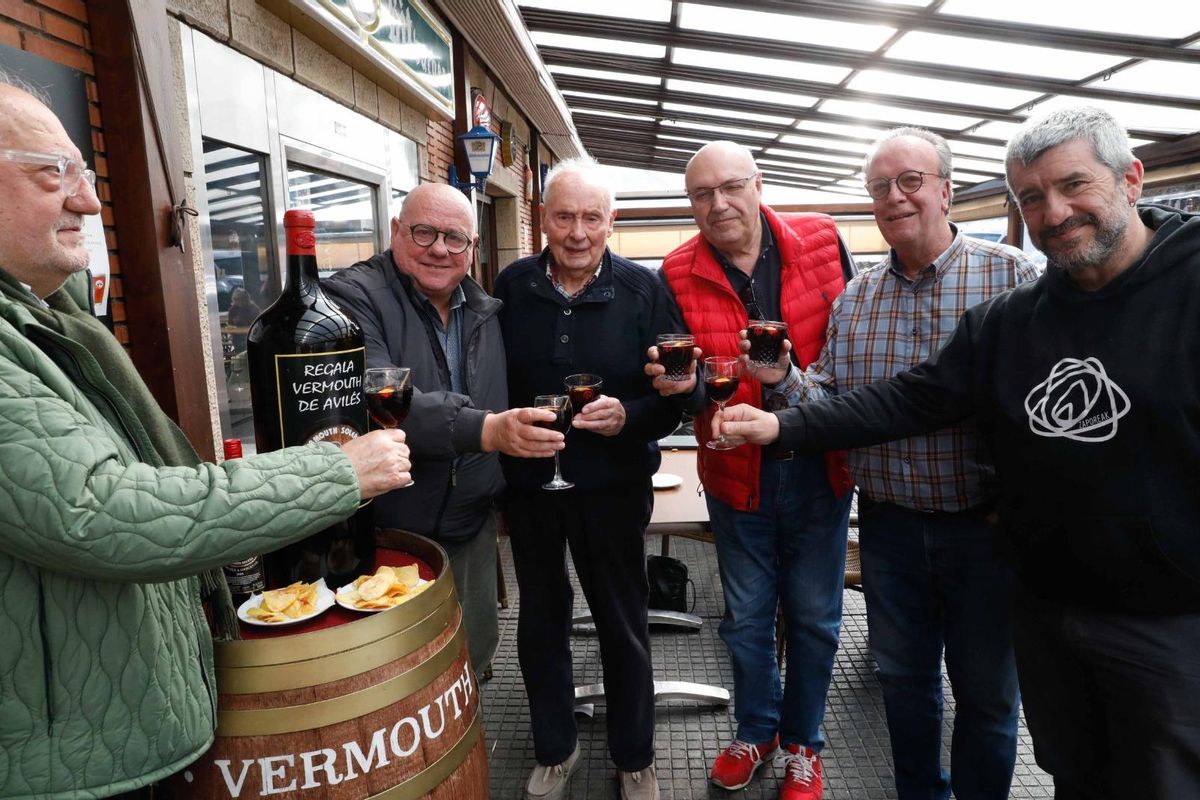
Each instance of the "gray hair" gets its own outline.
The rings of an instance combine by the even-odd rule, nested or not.
[[[607,173],[592,157],[584,155],[575,157],[558,162],[549,171],[544,182],[542,192],[542,203],[547,206],[555,186],[564,176],[575,176],[588,185],[603,191],[606,203],[606,211],[612,211],[615,206],[615,190]]]
[[[1083,140],[1089,144],[1094,157],[1117,176],[1121,176],[1134,160],[1125,130],[1110,113],[1094,106],[1078,105],[1054,110],[1028,118],[1010,140],[1007,147],[1005,162],[1007,172],[1012,164],[1018,162],[1026,167],[1050,149],[1070,141]]]
[[[938,159],[938,174],[942,179],[950,180],[952,176],[952,152],[945,138],[929,130],[920,127],[906,126],[889,130],[877,139],[872,145],[864,159],[862,170],[865,176],[873,159],[882,145],[891,140],[902,137],[913,137],[930,143],[936,152]]]
[[[50,106],[50,98],[48,93],[44,89],[29,82],[23,78],[0,67],[0,86],[7,86],[24,92],[30,95],[48,107]]]

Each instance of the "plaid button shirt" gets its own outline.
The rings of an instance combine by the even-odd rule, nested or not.
[[[832,307],[825,346],[819,358],[803,374],[795,370],[775,389],[786,394],[791,404],[817,400],[892,376],[932,356],[950,336],[964,310],[1017,285],[1037,278],[1040,272],[1026,256],[1015,249],[968,237],[954,230],[952,246],[911,281],[894,265],[894,251],[878,266],[864,272],[851,281]],[[850,470],[860,489],[873,499],[919,510],[952,512],[972,508],[990,498],[993,468],[980,451],[980,440],[973,420],[937,432],[849,451]]]

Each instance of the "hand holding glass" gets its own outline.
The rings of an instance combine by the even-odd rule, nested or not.
[[[364,391],[371,420],[377,428],[392,429],[400,427],[408,415],[413,395],[413,387],[411,381],[411,369],[406,367],[367,368],[364,377]],[[414,481],[410,481],[404,488],[413,485]]]
[[[569,395],[561,394],[559,395],[545,395],[537,396],[534,401],[534,407],[540,410],[549,411],[555,414],[555,419],[550,421],[538,420],[534,424],[539,427],[557,431],[565,435],[570,426],[571,418],[571,407]],[[541,487],[547,490],[560,490],[573,488],[574,484],[563,479],[561,474],[559,454],[556,450],[554,454],[555,472],[553,479]]]
[[[740,382],[741,366],[739,359],[730,357],[709,357],[704,360],[706,390],[708,395],[722,410],[735,393]],[[723,435],[707,442],[707,447],[717,450],[729,450],[738,446],[730,442]]]

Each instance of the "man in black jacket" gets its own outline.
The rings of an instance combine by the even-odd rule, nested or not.
[[[1103,110],[1078,106],[1030,120],[1008,143],[1007,181],[1031,235],[1049,260],[1044,276],[966,311],[944,349],[914,369],[831,400],[767,414],[740,407],[728,410],[721,428],[729,435],[811,449],[857,446],[933,430],[975,414],[995,461],[1000,484],[1003,543],[1019,577],[1014,606],[1014,640],[1022,695],[1038,763],[1053,776],[1058,800],[1137,797],[1163,800],[1200,797],[1200,478],[1200,372],[1196,370],[1200,308],[1200,217],[1157,207],[1137,208],[1144,172],[1118,123]]]
[[[643,372],[644,354],[659,332],[669,331],[665,295],[651,271],[611,253],[606,246],[615,218],[612,192],[594,162],[582,158],[558,164],[546,178],[541,224],[550,246],[540,254],[518,260],[499,273],[495,295],[505,303],[500,317],[507,349],[510,405],[528,405],[538,395],[565,393],[563,378],[579,372],[601,376],[603,394],[578,410],[561,456],[563,476],[576,487],[556,492],[541,488],[553,474],[553,461],[502,459],[508,484],[505,510],[520,591],[518,651],[529,702],[538,765],[526,785],[526,797],[535,800],[561,797],[578,756],[570,646],[572,594],[563,551],[567,544],[598,631],[606,692],[609,751],[617,767],[621,798],[658,798],[658,787],[654,764],[654,696],[647,623],[648,588],[644,560],[644,534],[652,509],[651,476],[661,463],[656,441],[674,429],[680,416],[672,403],[658,396]]]
[[[340,271],[322,285],[362,327],[366,341],[368,367],[409,366],[415,391],[410,413],[402,426],[420,468],[413,468],[414,485],[385,494],[376,501],[376,522],[380,527],[405,529],[432,538],[447,550],[463,612],[472,664],[479,675],[487,674],[498,640],[494,502],[505,486],[496,451],[520,457],[546,457],[561,446],[563,435],[531,424],[547,414],[528,408],[508,409],[508,396],[498,313],[501,305],[467,275],[477,238],[474,210],[461,192],[445,184],[424,184],[406,196],[400,215],[391,221],[391,249]]]

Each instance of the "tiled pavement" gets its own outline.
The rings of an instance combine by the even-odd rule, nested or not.
[[[861,593],[846,591],[842,636],[825,717],[827,745],[822,755],[826,779],[825,800],[881,800],[895,797],[882,700],[867,651],[865,608]],[[781,771],[766,765],[747,789],[731,794],[710,785],[707,780],[710,761],[720,746],[732,740],[735,726],[731,708],[702,707],[693,702],[673,701],[658,707],[656,734],[657,767],[664,800],[706,798],[775,799]],[[492,680],[483,685],[484,719],[489,751],[490,789],[493,800],[520,800],[527,775],[534,765],[533,747],[516,653],[517,589],[506,538],[502,540],[502,559],[511,600],[509,608],[500,612],[501,637]],[[695,612],[706,622],[699,632],[651,629],[655,679],[689,680],[732,688],[732,670],[716,630],[722,611],[715,558],[711,545],[683,539],[672,539],[672,555],[685,561],[698,590]],[[613,765],[608,761],[604,707],[598,704],[594,719],[577,715],[582,755],[567,796],[575,800],[617,797]],[[1011,799],[1052,798],[1050,779],[1036,767],[1027,735],[1023,728]],[[578,628],[572,639],[576,684],[600,682],[601,672],[597,638],[585,628]],[[947,718],[952,720],[953,698],[946,694]],[[948,764],[949,724],[943,742]],[[576,590],[577,609],[584,608],[582,593]],[[657,551],[658,539],[651,539],[651,548]]]

